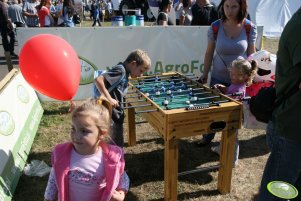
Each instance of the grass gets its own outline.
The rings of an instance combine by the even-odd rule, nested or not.
[[[178,200],[186,200],[223,201],[242,200],[240,201],[252,200],[257,193],[259,187],[262,174],[268,155],[268,151],[265,142],[265,132],[262,130],[253,130],[239,129],[240,151],[240,157],[238,166],[233,169],[232,184],[232,190],[230,194],[222,195],[217,191],[217,171],[196,173],[178,178]],[[159,201],[164,199],[164,177],[163,172],[164,168],[163,164],[164,150],[163,140],[159,135],[148,123],[137,125],[137,145],[133,147],[126,147],[125,152],[126,170],[131,180],[130,190],[126,199],[129,201],[150,201]],[[70,120],[70,115],[67,111],[69,106],[65,101],[60,103],[46,103],[42,105],[45,110],[36,136],[30,153],[28,159],[29,163],[32,159],[45,161],[50,166],[50,154],[52,149],[56,144],[64,142],[69,139]],[[201,148],[197,147],[194,142],[201,136],[184,139],[180,141],[179,166],[179,172],[216,164],[218,160],[218,156],[211,152],[209,146]],[[23,174],[20,179],[13,198],[14,201],[42,201],[44,192],[48,179],[48,175],[43,177],[30,177]],[[276,40],[265,39],[265,49],[273,53],[276,53],[278,41]],[[213,143],[219,142],[220,136],[218,134]]]
[[[217,171],[196,173],[186,176],[179,177],[178,190],[178,199],[181,200],[252,200],[253,196],[257,192],[262,172],[268,152],[265,145],[265,140],[264,131],[240,130],[240,144],[241,148],[239,165],[233,171],[232,190],[231,194],[224,195],[220,195],[216,189],[217,185]],[[131,187],[126,200],[132,201],[139,200],[147,200],[156,201],[163,200],[164,196],[164,178],[163,171],[164,147],[162,138],[159,135],[149,124],[139,124],[137,127],[137,145],[133,147],[125,147],[126,170],[131,180]],[[42,105],[45,110],[41,123],[29,156],[28,161],[35,159],[44,161],[50,165],[50,155],[51,149],[57,144],[69,140],[70,116],[67,112],[68,108],[68,103],[47,103]],[[218,160],[218,156],[211,152],[209,147],[200,148],[195,145],[196,137],[180,140],[179,172],[216,164]],[[47,182],[48,176],[40,178],[22,175],[16,190],[13,201],[42,201],[44,192]],[[218,135],[213,144],[215,144],[219,141],[220,135]]]

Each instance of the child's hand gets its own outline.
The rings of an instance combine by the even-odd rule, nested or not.
[[[225,93],[226,91],[226,86],[225,86],[221,84],[217,84],[212,87],[215,89],[216,89],[222,93]]]
[[[113,108],[114,107],[115,108],[119,106],[119,105],[118,101],[112,98],[110,98],[109,101]]]
[[[112,199],[111,197],[110,201],[123,201],[125,198],[125,192],[122,190],[114,190],[113,194],[112,195]]]

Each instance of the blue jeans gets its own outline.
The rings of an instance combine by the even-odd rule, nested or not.
[[[216,84],[222,84],[226,86],[229,86],[230,84],[215,78],[211,77],[210,86],[211,87],[212,87]],[[215,135],[215,133],[211,133],[203,135],[203,139],[207,142],[209,143],[210,142],[214,139]]]
[[[272,122],[269,122],[267,129],[267,143],[271,151],[270,155],[267,161],[262,178],[260,190],[259,195],[259,201],[278,201],[283,200],[274,196],[267,190],[267,186],[269,182],[274,181],[283,181],[289,183],[293,185],[298,189],[299,193],[298,197],[292,200],[300,200],[301,198],[300,194],[301,186],[301,143],[286,138],[280,135],[274,130],[274,126]]]

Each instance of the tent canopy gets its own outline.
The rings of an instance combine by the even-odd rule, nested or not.
[[[251,17],[251,19],[256,25],[260,26],[264,26],[264,31],[263,35],[269,37],[279,37],[281,34],[284,27],[289,20],[296,11],[300,8],[301,4],[301,0],[247,0],[248,4],[248,11]],[[221,0],[211,0],[218,6]]]

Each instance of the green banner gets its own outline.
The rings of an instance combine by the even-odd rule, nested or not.
[[[29,153],[35,136],[38,129],[39,124],[43,114],[43,109],[38,99],[36,99],[35,103],[34,103],[23,128],[21,131],[18,139],[12,150],[10,150],[7,163],[6,163],[3,171],[0,176],[0,201],[10,201],[15,190],[24,167]]]

